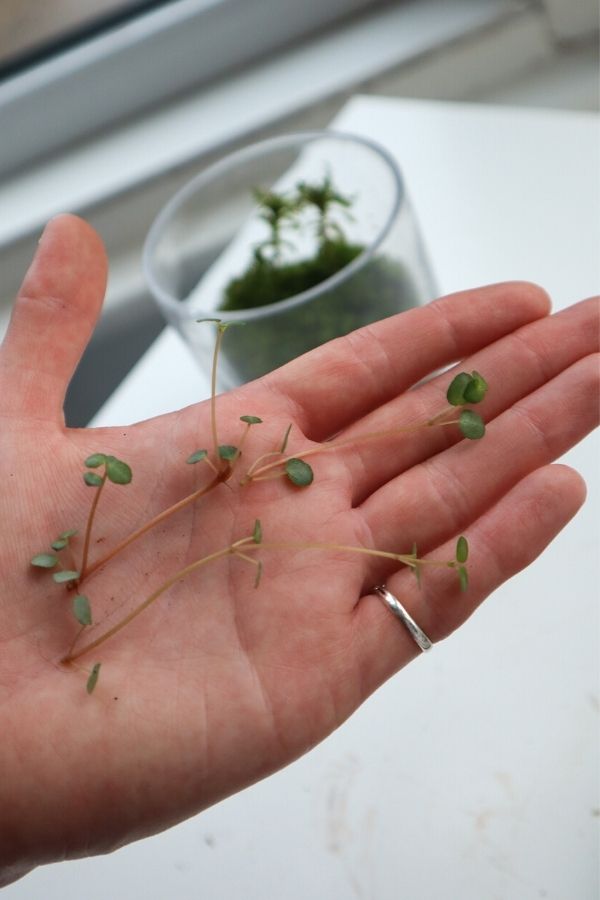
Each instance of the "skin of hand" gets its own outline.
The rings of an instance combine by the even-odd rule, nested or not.
[[[207,402],[131,426],[66,430],[62,410],[65,390],[99,315],[106,279],[106,258],[99,238],[85,222],[65,214],[48,224],[20,293],[0,355],[0,441],[3,489],[0,495],[0,885],[42,863],[105,852],[168,827],[293,761],[341,724],[376,688],[419,654],[416,645],[371,589],[384,580],[435,643],[451,634],[496,587],[534,560],[580,507],[586,491],[579,475],[563,465],[549,465],[595,426],[598,413],[598,301],[586,301],[550,317],[548,296],[530,283],[509,283],[456,294],[350,334],[217,401],[219,440],[236,445],[245,413],[261,417],[244,446],[245,464],[277,446],[291,421],[290,454],[337,435],[346,437],[426,419],[444,408],[449,376],[429,374],[462,359],[460,370],[480,371],[492,387],[480,409],[489,427],[483,441],[463,441],[456,427],[424,430],[313,456],[315,482],[304,491],[277,479],[242,487],[233,479],[160,525],[91,576],[85,586],[101,631],[179,568],[250,533],[259,516],[265,540],[335,542],[409,553],[415,540],[422,556],[452,559],[457,535],[467,534],[471,550],[469,591],[461,594],[455,573],[443,568],[424,572],[420,591],[412,574],[386,562],[340,552],[264,551],[264,579],[254,590],[254,567],[240,559],[223,558],[179,582],[117,636],[77,662],[86,669],[101,660],[103,672],[92,696],[85,692],[86,673],[60,664],[78,628],[70,611],[71,595],[28,562],[65,528],[84,527],[93,494],[82,482],[83,460],[97,450],[128,461],[134,471],[131,485],[107,485],[98,507],[91,559],[212,476],[209,467],[184,465],[190,452],[210,444],[210,410]]]

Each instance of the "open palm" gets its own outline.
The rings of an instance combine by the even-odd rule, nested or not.
[[[0,498],[0,771],[0,883],[41,862],[105,851],[177,822],[296,758],[338,726],[372,691],[418,653],[417,646],[371,590],[384,579],[435,643],[455,630],[496,586],[532,561],[576,511],[585,496],[579,475],[564,467],[547,465],[592,429],[597,413],[597,302],[588,301],[550,318],[545,293],[527,284],[501,285],[456,295],[356,332],[218,400],[219,441],[236,445],[243,427],[239,415],[260,416],[244,445],[239,474],[257,457],[277,446],[290,422],[289,451],[298,452],[336,435],[346,437],[426,420],[444,407],[448,375],[435,377],[408,391],[432,372],[466,357],[460,368],[482,371],[492,388],[481,409],[489,430],[483,442],[463,441],[457,428],[439,428],[352,445],[314,457],[315,482],[306,490],[277,479],[240,487],[237,476],[163,522],[85,580],[95,619],[93,636],[105,631],[179,569],[252,533],[255,518],[261,519],[265,546],[251,552],[265,567],[260,587],[254,589],[255,565],[230,555],[184,577],[124,630],[76,662],[87,670],[101,660],[102,674],[92,697],[85,692],[86,673],[60,664],[78,629],[70,610],[72,595],[27,563],[64,529],[84,527],[93,493],[82,481],[83,460],[93,452],[109,453],[131,464],[134,480],[124,487],[107,483],[99,503],[90,554],[92,563],[143,523],[214,477],[206,465],[185,466],[189,453],[211,444],[210,404],[204,403],[130,427],[88,430],[65,429],[61,413],[65,389],[99,313],[106,275],[103,249],[91,228],[72,216],[52,221],[24,283],[0,357],[0,441],[3,489]],[[341,550],[271,549],[268,544],[336,543],[408,553],[416,541],[420,554],[446,560],[463,531],[471,545],[470,588],[461,594],[455,574],[443,568],[424,573],[421,591],[409,572],[387,562]]]

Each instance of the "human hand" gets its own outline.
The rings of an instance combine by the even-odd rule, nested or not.
[[[40,863],[105,851],[165,828],[290,762],[330,733],[378,686],[418,654],[416,645],[370,590],[384,579],[435,643],[456,630],[491,591],[534,559],[576,511],[585,496],[580,477],[566,467],[547,465],[593,428],[597,414],[597,303],[591,300],[549,318],[545,294],[528,284],[502,285],[459,294],[353,333],[217,401],[222,443],[236,443],[240,414],[258,414],[265,424],[253,428],[246,447],[249,460],[274,447],[290,421],[292,453],[338,434],[348,437],[426,418],[443,406],[448,375],[407,390],[434,370],[466,357],[461,369],[481,371],[492,386],[481,411],[489,426],[483,442],[461,441],[457,429],[426,430],[314,456],[315,483],[304,492],[277,481],[219,487],[143,537],[90,578],[86,588],[101,630],[180,567],[251,532],[255,518],[261,518],[265,540],[334,542],[410,552],[413,540],[427,557],[451,558],[457,534],[466,533],[471,547],[470,588],[462,594],[452,571],[425,572],[420,592],[412,575],[373,559],[341,553],[263,551],[263,583],[253,591],[254,571],[241,559],[220,560],[180,582],[88,660],[104,663],[94,696],[88,697],[80,673],[60,665],[76,631],[66,594],[27,565],[32,554],[46,547],[48,536],[86,522],[91,496],[79,477],[83,459],[97,450],[130,462],[135,476],[127,487],[108,486],[98,510],[94,553],[98,554],[194,488],[201,476],[183,463],[191,451],[210,442],[210,411],[207,402],[127,428],[64,429],[62,404],[67,383],[95,324],[104,291],[106,265],[100,242],[87,225],[68,215],[50,223],[25,281],[0,356],[0,443],[5,488],[0,499],[0,634],[3,640],[0,661],[0,869],[5,881]]]

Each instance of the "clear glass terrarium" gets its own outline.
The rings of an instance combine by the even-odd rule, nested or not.
[[[222,348],[218,389],[227,389],[260,376],[323,343],[372,322],[429,301],[435,294],[435,286],[397,164],[385,149],[364,138],[332,131],[297,134],[270,139],[237,151],[202,172],[178,192],[161,211],[149,231],[144,250],[144,268],[151,291],[168,322],[180,332],[203,368],[211,364],[215,326],[197,320],[217,318],[225,322],[244,322],[243,327],[228,329]],[[326,221],[317,206],[301,202],[295,214],[282,217],[276,246],[256,191],[293,200],[301,195],[303,187],[306,195],[325,186],[342,200],[329,203]],[[274,300],[273,267],[282,296]],[[265,276],[270,275],[269,291],[265,289]]]

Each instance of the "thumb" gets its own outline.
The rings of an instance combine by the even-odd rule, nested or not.
[[[67,387],[77,364],[89,340],[101,309],[107,279],[107,259],[101,239],[87,223],[73,215],[62,215],[52,219],[43,232],[36,254],[17,297],[6,336],[0,350],[0,415],[62,422],[62,408]]]

